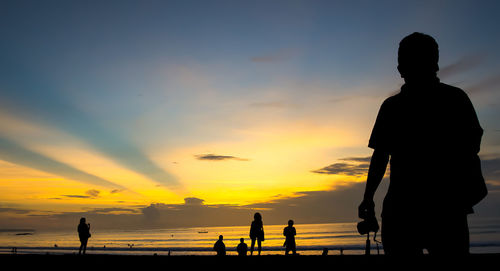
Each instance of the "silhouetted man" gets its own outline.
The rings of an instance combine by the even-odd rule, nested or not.
[[[240,238],[240,242],[237,247],[236,249],[238,254],[238,256],[247,256],[248,247],[246,243],[244,243],[244,238]]]
[[[480,201],[487,193],[481,172],[478,154],[483,131],[480,125],[472,104],[463,90],[441,83],[437,75],[439,54],[437,42],[430,36],[420,33],[413,33],[402,40],[399,45],[398,58],[398,69],[405,82],[399,93],[386,99],[380,109],[369,142],[369,147],[374,149],[369,170],[363,202],[359,207],[359,217],[364,218],[374,216],[374,194],[383,177],[390,157],[390,186],[383,203],[382,220],[382,241],[386,255],[421,255],[426,248],[430,254],[467,254],[469,250],[469,236],[467,215],[473,212],[472,207]]]
[[[219,238],[214,245],[213,250],[217,252],[217,256],[224,256],[226,255],[226,251],[225,244],[223,242],[223,235],[220,235]]]

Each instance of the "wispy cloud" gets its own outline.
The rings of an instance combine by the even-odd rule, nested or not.
[[[351,222],[357,218],[356,208],[362,198],[364,183],[355,183],[329,191],[317,191],[301,192],[289,197],[282,197],[271,202],[265,202],[246,205],[206,204],[203,199],[192,197],[186,198],[184,204],[153,203],[147,206],[94,208],[84,212],[72,212],[56,213],[41,217],[30,217],[30,225],[37,225],[42,228],[44,227],[57,229],[74,227],[75,217],[86,217],[90,223],[98,223],[101,229],[134,228],[132,229],[151,228],[180,227],[196,227],[248,225],[254,213],[258,211],[263,215],[264,221],[268,224],[282,224],[292,217],[298,223]],[[5,224],[12,223],[11,221],[0,221]],[[385,188],[386,184],[381,184],[381,190]]]
[[[31,212],[30,210],[22,209],[18,208],[4,207],[0,207],[0,213],[6,213],[23,214],[27,214]]]
[[[486,181],[500,185],[500,157],[481,157],[481,162],[483,174]]]
[[[371,157],[350,157],[346,158],[338,159],[345,162],[335,163],[319,169],[311,171],[311,172],[322,174],[342,175],[353,176],[362,176],[367,174],[369,168],[369,164]]]
[[[457,61],[441,68],[439,72],[439,77],[442,79],[450,77],[460,73],[468,71],[480,65],[485,60],[485,56],[482,54],[478,54],[472,55],[465,56],[461,58]],[[465,86],[465,90],[471,93],[475,93],[482,92],[490,90],[498,89],[498,86],[500,86],[500,74],[493,74],[495,75],[486,76],[481,80],[466,87]]]
[[[139,148],[120,133],[101,125],[87,114],[80,110],[78,106],[66,98],[58,88],[54,88],[51,84],[26,68],[22,68],[10,61],[8,70],[2,69],[1,78],[9,87],[1,90],[0,105],[4,111],[23,119],[46,125],[53,129],[60,129],[83,140],[97,151],[123,166],[144,176],[156,182],[171,188],[181,188],[177,178],[165,170],[153,161]]]
[[[498,88],[500,85],[500,74],[496,74],[485,78],[482,80],[465,88],[468,92],[473,93],[473,94],[481,92],[498,90]]]
[[[5,138],[0,137],[0,159],[13,163],[29,167],[36,169],[72,180],[83,182],[89,184],[102,186],[117,189],[125,189],[127,188],[92,174],[83,171],[64,163],[60,162],[36,152],[30,150],[16,143]]]
[[[461,58],[457,61],[444,67],[440,68],[439,72],[439,76],[441,79],[445,78],[450,77],[461,72],[467,71],[476,67],[480,64],[482,63],[485,58],[483,55],[475,54],[477,55],[468,55]]]
[[[338,160],[352,162],[365,163],[369,163],[371,160],[371,156],[367,156],[369,157],[352,157],[342,158]]]
[[[233,160],[242,161],[248,161],[248,159],[236,157],[234,156],[225,155],[207,154],[201,154],[199,155],[195,155],[196,159],[200,160],[215,161]]]
[[[86,199],[91,198],[91,196],[85,195],[61,195],[61,196],[69,198],[73,198]]]
[[[268,225],[285,223],[288,219],[292,218],[298,223],[352,222],[357,220],[357,207],[362,199],[365,186],[365,182],[360,183],[352,183],[340,186],[333,190],[321,191],[309,191],[299,192],[289,197],[279,197],[270,201],[245,205],[206,204],[203,199],[192,197],[186,198],[183,204],[154,203],[144,206],[93,208],[83,212],[52,213],[42,216],[30,216],[29,210],[14,208],[0,208],[0,217],[4,213],[17,213],[26,216],[18,226],[25,227],[36,225],[41,228],[51,228],[60,230],[64,228],[74,228],[75,218],[86,217],[89,222],[99,224],[100,229],[134,229],[180,227],[197,227],[247,225],[256,211],[260,212]],[[498,216],[498,207],[500,203],[500,193],[490,193],[484,201],[477,206],[476,210],[483,215]],[[389,182],[384,180],[379,187],[375,196],[376,214],[380,215],[382,200],[386,193]],[[0,226],[11,227],[15,221],[10,219],[0,220]],[[492,166],[495,161],[491,159]]]
[[[88,190],[84,193],[87,195],[93,198],[95,198],[99,196],[100,192],[100,191],[95,189],[92,189]]]
[[[99,214],[122,214],[124,213],[129,214],[136,214],[141,212],[137,209],[127,208],[114,207],[111,207],[107,208],[94,208],[88,212]]]

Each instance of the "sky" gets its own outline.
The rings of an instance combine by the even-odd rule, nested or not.
[[[371,152],[367,144],[380,105],[386,98],[398,92],[403,82],[396,68],[398,42],[409,33],[422,32],[433,36],[440,45],[440,81],[465,89],[473,103],[484,131],[480,155],[490,194],[476,209],[475,218],[500,218],[500,57],[499,2],[495,1],[128,1],[5,1],[0,3],[0,228],[54,229],[60,227],[74,228],[81,216],[104,228],[135,228],[238,225],[249,224],[255,211],[262,212],[265,223],[285,224],[291,217],[298,223],[343,222],[357,220],[357,206],[361,201]],[[386,179],[376,197],[378,207],[388,184]]]

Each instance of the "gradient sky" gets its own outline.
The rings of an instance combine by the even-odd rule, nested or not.
[[[0,1],[0,207],[1,227],[38,227],[42,218],[66,216],[77,222],[79,215],[99,215],[103,222],[106,216],[147,217],[133,225],[152,223],[151,215],[174,209],[182,212],[194,206],[202,210],[225,210],[229,213],[243,211],[224,223],[236,223],[234,217],[243,217],[257,210],[274,214],[279,210],[296,217],[299,223],[354,219],[367,171],[367,158],[371,153],[367,143],[378,109],[384,99],[397,92],[403,82],[396,69],[398,43],[405,36],[416,31],[432,35],[440,45],[440,77],[443,82],[464,88],[473,102],[484,130],[481,154],[483,168],[490,190],[488,210],[500,209],[497,192],[500,185],[500,46],[500,3],[495,1],[127,1]],[[336,204],[313,217],[310,211],[325,208],[330,196]],[[480,215],[500,218],[499,211],[486,211]],[[159,219],[157,226],[173,226]],[[197,224],[186,221],[182,226]]]

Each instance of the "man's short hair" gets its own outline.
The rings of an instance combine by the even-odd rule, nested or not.
[[[415,32],[402,39],[399,44],[398,57],[398,67],[403,76],[409,73],[418,73],[422,74],[431,73],[436,73],[439,69],[438,63],[439,59],[439,48],[435,39],[428,35],[419,32]]]

